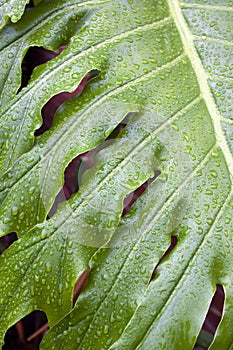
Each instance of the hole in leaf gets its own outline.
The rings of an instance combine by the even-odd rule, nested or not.
[[[21,85],[18,91],[18,92],[24,87],[26,87],[31,77],[33,71],[35,67],[45,63],[59,55],[64,49],[67,46],[62,46],[58,49],[58,53],[44,48],[42,47],[34,46],[29,48],[22,62],[22,72]]]
[[[222,317],[225,295],[222,285],[218,284],[217,284],[215,293],[210,304],[205,320],[203,324],[197,340],[196,345],[194,348],[196,350],[202,350],[208,349],[208,348],[212,341]]]
[[[55,213],[59,204],[69,199],[72,195],[78,191],[80,186],[82,177],[85,172],[90,169],[94,166],[95,158],[98,153],[99,152],[110,144],[111,140],[114,140],[123,130],[127,124],[134,114],[135,113],[129,113],[116,127],[111,133],[106,140],[105,140],[93,149],[78,156],[71,161],[66,168],[64,174],[64,183],[63,187],[56,197],[53,205],[47,217],[47,218],[51,218]]]
[[[113,130],[109,136],[101,143],[93,149],[80,155],[73,160],[71,162],[68,166],[65,171],[65,180],[63,189],[68,200],[71,196],[71,195],[77,192],[79,188],[80,182],[81,184],[81,179],[86,170],[91,169],[94,165],[96,155],[103,149],[109,146],[112,139],[113,141],[117,138],[127,125],[131,119],[134,113],[129,113]]]
[[[12,232],[2,237],[0,237],[0,254],[2,254],[4,250],[6,250],[11,244],[17,240],[17,236],[15,232]]]
[[[149,179],[145,182],[138,188],[134,191],[128,195],[126,197],[124,200],[124,208],[122,214],[122,216],[126,215],[132,206],[137,200],[145,191],[148,187],[161,173],[161,171],[157,170],[155,170],[154,175],[153,177]]]
[[[175,236],[171,236],[171,243],[170,245],[165,252],[155,267],[151,276],[150,282],[151,281],[155,278],[157,270],[158,267],[165,258],[166,257],[168,256],[175,247],[178,241],[178,238]]]
[[[86,287],[88,283],[88,279],[90,271],[90,267],[83,271],[83,272],[77,280],[74,287],[73,292],[73,307],[77,299],[80,294]]]
[[[75,96],[77,96],[81,94],[88,81],[92,78],[96,77],[99,73],[99,71],[95,70],[94,70],[87,73],[78,86],[73,92],[63,92],[58,94],[54,96],[46,103],[42,109],[42,116],[43,122],[41,126],[38,130],[35,131],[35,136],[38,136],[42,134],[51,127],[54,117],[55,113],[60,106],[66,101],[70,100],[71,99]]]
[[[8,330],[5,336],[5,345],[3,346],[3,350],[9,350],[13,349],[22,350],[35,350],[39,349],[39,344],[46,331],[48,327],[45,329],[44,325],[48,324],[47,323],[47,318],[44,312],[40,311],[34,311],[28,315],[18,322]],[[40,333],[36,336],[36,332]],[[29,342],[28,339],[32,339]],[[42,329],[42,331],[37,331]]]
[[[56,197],[52,206],[47,216],[47,219],[51,218],[56,212],[59,204],[69,199],[73,193],[74,194],[78,190],[77,186],[77,176],[76,174],[78,171],[79,166],[82,160],[83,154],[81,154],[72,160],[69,164],[65,170],[64,175],[64,179],[65,179],[63,187],[59,192]]]
[[[79,167],[82,161],[83,163],[85,159],[85,153],[81,155],[80,155],[72,160],[66,169],[64,175],[65,180],[64,184],[63,189],[66,199],[69,199],[78,189],[78,180],[77,175]],[[86,164],[86,170],[90,168],[91,166],[91,164]]]

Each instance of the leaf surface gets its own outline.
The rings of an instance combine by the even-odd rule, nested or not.
[[[18,55],[17,72],[25,50],[31,45],[37,45],[36,36],[41,37],[40,45],[54,49],[62,43],[63,36],[56,36],[51,26],[49,45],[41,34],[50,13],[63,15],[68,24],[66,39],[71,41],[65,51],[53,60],[35,69],[27,87],[17,93],[20,82],[20,76],[3,104],[1,120],[3,147],[0,157],[2,176],[0,201],[1,219],[0,224],[1,236],[15,229],[20,239],[2,254],[0,274],[2,337],[9,326],[36,308],[45,310],[52,328],[42,343],[41,349],[92,349],[94,340],[95,349],[192,349],[202,325],[217,283],[223,284],[226,295],[225,314],[211,348],[229,349],[233,335],[229,327],[232,317],[232,198],[233,151],[232,138],[232,22],[233,16],[232,7],[224,0],[220,4],[189,1],[180,3],[176,0],[162,1],[117,1],[93,2],[55,1],[47,9],[42,1],[34,11],[35,15],[30,22],[26,14],[22,20],[22,37],[11,36],[12,43],[26,41],[24,48]],[[118,138],[99,153],[94,168],[85,174],[81,188],[70,200],[60,206],[56,214],[49,220],[45,220],[53,202],[62,185],[64,169],[75,156],[102,143],[128,113],[134,115]],[[33,133],[40,124],[40,110],[50,97],[62,91],[73,91],[84,75],[94,69],[100,71],[99,76],[90,82],[82,95],[64,104],[56,114],[53,126],[49,131],[34,140]],[[125,217],[121,218],[124,198],[152,176],[155,169],[162,171]],[[89,285],[80,296],[72,310],[72,290],[76,279],[89,264],[91,268]],[[171,235],[177,236],[178,242],[175,248],[159,266],[155,278],[149,281],[155,267],[170,244]],[[24,30],[26,24],[35,30],[31,38]],[[41,17],[41,28],[37,28],[37,8]],[[5,27],[5,34],[13,32],[13,25]],[[63,23],[57,17],[54,23]]]
[[[104,9],[84,10],[80,13],[80,4],[63,7],[61,1],[53,4],[51,15],[55,12],[68,16],[67,23],[70,18],[71,7],[77,8],[77,13],[84,27],[80,36],[73,38],[69,47],[58,57],[47,64],[37,68],[29,86],[20,92],[11,106],[8,103],[2,118],[2,149],[0,160],[4,174],[1,189],[3,201],[1,205],[2,221],[0,225],[2,235],[13,230],[20,234],[44,219],[62,185],[64,169],[75,156],[93,147],[106,138],[126,114],[126,110],[131,111],[143,104],[142,92],[134,89],[140,86],[140,78],[144,83],[143,88],[146,94],[146,81],[150,80],[157,67],[165,66],[169,61],[177,58],[182,53],[175,48],[178,39],[178,32],[174,30],[174,34],[170,43],[170,52],[168,57],[164,60],[162,49],[166,42],[166,37],[160,37],[160,26],[165,27],[173,31],[174,27],[166,18],[165,7],[160,12],[156,10],[162,7],[159,2],[149,16],[145,16],[143,6],[139,6],[145,25],[138,28],[134,18],[122,22],[122,26],[112,26],[112,21],[105,24],[105,18],[100,16],[100,10],[105,11],[105,16],[113,11],[112,7],[107,3]],[[53,131],[37,140],[31,151],[24,155],[17,162],[18,156],[30,148],[33,141],[33,132],[39,125],[41,105],[50,97],[72,85],[72,91],[87,71],[96,68],[103,70],[101,83],[93,84],[80,101],[76,99],[65,106],[55,121]],[[94,36],[92,30],[87,30],[81,16],[91,17],[93,22]],[[47,19],[49,12],[46,6],[46,19],[41,22],[38,35],[41,39],[40,29],[47,30]],[[148,50],[148,40],[156,33],[160,39]],[[13,201],[19,209],[15,215],[11,215],[9,202]],[[33,201],[39,207],[36,212],[33,206],[29,209],[27,204],[32,195],[33,190]],[[70,143],[70,150],[67,154],[62,142],[66,137]],[[109,108],[116,112],[116,117],[109,119]],[[56,170],[51,159],[55,156],[59,159]],[[53,186],[42,179],[54,177]],[[100,109],[105,110],[105,115],[98,120],[97,115],[101,116]],[[122,94],[128,94],[123,103],[118,101],[122,100]],[[27,214],[27,226],[21,219]],[[33,107],[33,113],[26,113],[25,104],[29,111]],[[152,55],[151,62],[147,61],[148,54]],[[63,133],[64,139],[57,141]],[[109,107],[109,97],[113,105]],[[53,83],[59,80],[59,86]],[[75,144],[77,137],[81,141]],[[21,128],[23,123],[28,128]],[[119,14],[123,8],[119,6]],[[15,110],[15,106],[19,106],[19,110]],[[43,7],[41,13],[45,16]],[[12,124],[12,117],[16,125]],[[25,186],[29,190],[25,193]],[[158,53],[154,59],[154,53]],[[88,66],[86,59],[90,61]],[[83,131],[81,125],[83,120]],[[118,16],[115,20],[117,24]],[[122,11],[127,14],[126,10]]]
[[[180,11],[177,2],[170,1],[170,7],[175,21],[180,31],[184,46],[196,71],[201,92],[206,107],[201,106],[202,100],[196,108],[204,119],[193,118],[194,114],[187,112],[179,125],[175,122],[176,137],[171,131],[168,138],[172,144],[172,139],[181,140],[183,135],[190,135],[189,141],[196,140],[196,148],[195,156],[206,154],[201,162],[191,165],[193,171],[184,179],[185,174],[180,175],[180,185],[173,180],[171,187],[159,184],[159,179],[149,187],[148,193],[143,195],[129,214],[121,223],[112,240],[95,254],[91,261],[92,270],[89,285],[79,298],[74,309],[48,333],[43,342],[42,349],[58,349],[65,345],[72,349],[89,349],[95,338],[95,349],[192,349],[205,317],[217,283],[221,283],[224,287],[226,295],[225,313],[211,349],[228,349],[232,341],[232,333],[229,328],[232,318],[232,265],[231,260],[232,238],[232,161],[230,133],[232,113],[228,101],[232,101],[232,95],[228,90],[231,85],[232,74],[228,67],[231,59],[232,45],[226,39],[231,39],[231,32],[227,26],[231,13],[230,9],[196,4],[183,4]],[[155,279],[149,283],[153,269],[169,245],[170,229],[178,238],[177,246],[158,268]],[[188,203],[184,202],[185,210],[177,227],[175,223],[168,224],[182,210],[181,189],[186,188],[183,195],[188,197]],[[201,147],[209,140],[211,128],[208,124],[208,119],[215,129],[215,139],[212,144],[212,149]],[[201,131],[196,138],[194,132],[200,127]],[[215,23],[206,20],[207,13]],[[133,240],[137,237],[133,244],[124,243]],[[209,111],[204,118],[205,108]],[[221,56],[221,65],[217,63]],[[211,29],[215,25],[215,32]]]
[[[29,0],[1,0],[0,3],[0,28],[2,28],[5,24],[9,18],[10,18],[12,22],[17,22],[21,17],[23,15],[26,4],[29,3]]]

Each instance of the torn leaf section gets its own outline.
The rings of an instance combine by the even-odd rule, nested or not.
[[[21,66],[22,74],[21,85],[18,91],[19,92],[22,88],[26,87],[31,77],[33,71],[35,67],[45,63],[54,58],[62,52],[63,48],[59,48],[57,53],[53,51],[44,49],[43,47],[33,46],[31,46],[24,57]]]
[[[12,232],[8,234],[3,237],[0,238],[0,254],[2,254],[4,250],[6,250],[13,242],[17,240],[17,236],[15,232]]]
[[[77,299],[80,294],[86,287],[88,283],[89,274],[90,272],[90,268],[88,267],[87,269],[83,271],[83,272],[80,276],[75,283],[75,284],[73,292],[73,305],[74,305]]]
[[[144,183],[137,189],[128,195],[126,197],[124,201],[124,208],[122,214],[122,216],[126,215],[131,208],[132,206],[138,199],[147,189],[150,184],[161,174],[161,171],[159,170],[155,170],[154,173],[153,177],[152,177]]]
[[[153,175],[153,170],[156,166],[157,160],[155,156],[157,145],[155,139],[148,138],[144,143],[145,136],[139,126],[129,125],[135,138],[132,138],[129,130],[112,144],[97,155],[95,167],[85,174],[85,178],[79,192],[68,201],[60,205],[56,214],[50,220],[36,226],[11,246],[1,257],[2,267],[1,274],[6,277],[6,272],[13,271],[7,279],[1,278],[2,283],[0,287],[5,294],[1,301],[2,311],[2,333],[6,330],[11,324],[35,308],[39,308],[45,311],[52,326],[71,309],[72,303],[72,295],[74,283],[83,270],[87,268],[89,260],[96,250],[111,237],[119,222],[123,208],[123,202],[126,195],[131,192]],[[14,292],[14,300],[10,303],[11,311],[7,310],[4,306],[11,298]],[[8,317],[10,311],[12,317]]]
[[[82,92],[89,80],[99,75],[101,73],[100,72],[96,70],[97,71],[92,71],[87,73],[81,81],[77,88],[72,92],[71,93],[67,92],[59,93],[60,94],[54,96],[46,103],[42,109],[42,113],[43,123],[40,127],[40,128],[35,131],[35,136],[37,136],[41,135],[51,127],[54,117],[56,112],[64,102],[70,100],[76,96],[79,96]]]
[[[86,171],[94,166],[96,156],[100,151],[109,146],[113,143],[115,139],[122,131],[126,127],[126,123],[130,121],[130,118],[138,112],[130,112],[112,131],[108,137],[104,141],[100,143],[94,148],[89,151],[83,153],[78,156],[71,161],[66,168],[64,172],[64,178],[65,182],[62,188],[57,195],[54,201],[53,205],[48,214],[47,218],[51,218],[55,213],[59,204],[70,198],[73,194],[77,192],[82,185],[83,176]],[[113,110],[110,111],[113,113]],[[120,103],[119,108],[120,110]]]
[[[137,70],[128,82],[121,86],[117,81],[120,76],[121,63],[111,60],[114,71],[108,71],[106,78],[101,81],[97,80],[90,83],[80,97],[67,102],[60,108],[55,117],[53,127],[46,133],[38,138],[32,150],[22,156],[4,176],[1,185],[0,197],[2,201],[2,224],[0,221],[1,234],[15,230],[20,234],[45,218],[51,207],[56,196],[63,184],[63,176],[65,168],[75,156],[95,147],[109,136],[114,128],[120,123],[129,112],[142,112],[144,116],[141,121],[138,115],[138,129],[141,129],[140,133],[149,139],[152,132],[155,136],[163,130],[163,123],[166,130],[166,123],[173,114],[174,124],[170,126],[172,133],[175,129],[174,140],[169,144],[183,153],[182,144],[177,144],[176,135],[182,127],[182,118],[176,118],[176,113],[184,109],[194,108],[190,115],[193,125],[197,126],[192,138],[186,136],[185,145],[188,153],[183,155],[180,164],[191,157],[197,157],[194,152],[200,148],[196,144],[197,134],[203,119],[198,120],[199,108],[207,109],[199,98],[199,89],[191,67],[189,61],[178,58],[158,70],[143,74],[143,68]],[[13,199],[20,209],[18,215],[11,216],[9,203]],[[168,144],[167,136],[169,131],[164,131],[161,136],[161,142]],[[27,214],[27,227],[22,223],[21,213]],[[178,75],[180,78],[176,85],[181,94],[177,95],[174,85]],[[138,62],[139,56],[131,60],[132,67]],[[207,120],[205,128],[210,134],[211,128]],[[3,223],[3,217],[12,218],[8,223]],[[28,201],[35,203],[36,209],[32,206],[28,207]],[[140,60],[143,59],[144,51],[140,52]],[[131,130],[133,141],[138,142]],[[148,66],[153,69],[154,63]],[[115,72],[119,72],[119,76],[115,76]],[[120,42],[120,47],[126,45]],[[209,148],[209,141],[205,146]],[[28,191],[24,192],[27,185]],[[143,41],[138,41],[141,45]],[[130,44],[129,48],[133,49]]]
[[[144,46],[139,45],[141,34],[143,39],[145,31],[150,42],[154,37],[149,30],[160,30],[160,25],[156,23],[160,21],[165,24],[169,23],[167,6],[162,6],[162,1],[148,8],[138,1],[125,7],[120,0],[113,4],[106,0],[97,5],[92,3],[78,3],[71,1],[68,6],[58,0],[48,4],[42,4],[30,11],[30,18],[24,18],[25,22],[29,21],[26,32],[22,21],[18,24],[19,28],[6,27],[1,34],[4,39],[2,46],[6,72],[4,74],[8,77],[9,70],[13,65],[15,56],[17,59],[18,85],[12,89],[8,87],[3,95],[4,101],[1,105],[1,126],[0,141],[2,148],[0,160],[0,171],[4,172],[17,160],[19,156],[31,149],[34,140],[33,133],[41,124],[41,110],[44,104],[54,95],[64,91],[72,92],[87,72],[93,69],[97,69],[105,73],[110,67],[114,70],[116,63],[121,64],[121,78],[113,70],[114,78],[108,88],[117,80],[120,85],[130,78],[127,57],[132,57],[132,69],[134,73],[140,70],[141,57],[139,53],[145,51],[144,55],[152,55],[150,61],[156,68],[158,64],[157,57],[161,60],[163,52],[158,51],[159,55],[153,55],[153,48],[148,49],[148,41],[144,40]],[[23,52],[31,45],[30,34],[32,35],[33,46],[41,46],[54,50],[61,45],[62,38],[68,40],[72,37],[69,47],[61,55],[48,63],[35,69],[30,84],[15,97],[14,92],[20,87],[20,68],[22,56],[18,51]],[[133,16],[129,15],[136,5],[138,14],[142,19],[139,25]],[[171,56],[178,55],[181,50],[173,49],[169,46],[168,62],[171,60]],[[145,60],[141,68],[144,73],[150,71],[149,61]],[[11,63],[5,56],[10,51],[8,44],[12,44],[13,50],[10,54]],[[26,35],[26,41],[21,42],[20,37]],[[152,40],[155,46],[163,44]],[[8,79],[3,81],[3,88]],[[176,31],[176,42],[179,39]],[[65,37],[62,36],[65,28]],[[112,67],[111,60],[115,63]],[[173,40],[172,45],[177,44]],[[111,18],[110,22],[105,20]],[[26,43],[28,38],[30,44]],[[61,36],[57,35],[57,30]]]
[[[179,207],[180,198],[190,189],[193,178],[197,178],[197,188],[199,188],[198,175],[201,169],[205,168],[206,162],[210,162],[208,169],[212,167],[209,157],[212,151],[191,174],[184,174],[183,168],[176,171],[177,188],[173,193],[173,180],[170,184],[169,178],[165,181],[162,173],[148,188],[137,201],[128,214],[123,217],[117,230],[105,248],[101,249],[95,254],[90,263],[91,270],[88,286],[78,299],[74,310],[51,330],[45,338],[42,344],[42,349],[55,349],[62,344],[71,349],[89,348],[95,339],[96,348],[110,348],[124,330],[138,308],[143,298],[143,294],[150,290],[156,281],[156,286],[148,303],[149,311],[143,304],[140,310],[140,314],[132,326],[132,333],[127,333],[121,342],[117,342],[115,348],[120,349],[136,348],[138,338],[143,336],[143,330],[147,321],[159,314],[167,295],[173,290],[174,286],[186,265],[182,265],[183,254],[187,251],[187,260],[192,256],[194,247],[188,242],[177,251],[178,243],[176,249],[176,254],[170,254],[174,260],[171,264],[169,259],[163,263],[166,267],[166,274],[162,271],[160,266],[159,277],[149,283],[155,264],[159,262],[164,252],[170,243],[170,207]],[[202,197],[196,204],[196,199],[190,199],[191,203],[187,203],[186,212],[181,222],[189,220],[188,214],[194,203],[198,209],[201,202],[204,207],[206,203],[202,203]],[[182,243],[187,232],[187,227],[181,224],[173,228]],[[193,240],[198,246],[202,240],[202,236],[196,232]],[[168,161],[168,155],[165,150],[160,156]],[[208,292],[206,292],[206,305],[209,305],[209,299]],[[61,337],[65,329],[67,337]],[[73,341],[74,337],[77,339],[78,347]],[[180,261],[176,261],[176,257],[180,255]],[[167,273],[171,278],[169,283]],[[202,288],[206,285],[203,281]],[[226,166],[223,161],[222,167]],[[140,327],[136,326],[141,322]],[[211,185],[211,176],[209,180]]]
[[[4,111],[21,86],[21,77],[22,73],[21,64],[29,48],[34,46],[43,47],[49,50],[56,52],[60,46],[69,42],[70,38],[77,30],[77,21],[81,21],[84,14],[80,12],[79,8],[75,9],[72,14],[62,6],[58,4],[58,0],[48,4],[42,4],[36,9],[29,10],[18,24],[10,24],[1,30],[0,35],[0,59],[2,63],[1,68],[0,93],[1,111]]]

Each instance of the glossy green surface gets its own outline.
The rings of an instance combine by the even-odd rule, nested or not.
[[[226,295],[225,313],[211,349],[229,349],[233,340],[232,285],[233,278],[232,251],[232,214],[233,210],[232,187],[233,164],[232,63],[233,52],[232,39],[232,3],[225,1],[188,1],[166,0],[67,1],[43,1],[34,9],[27,12],[17,24],[5,26],[1,33],[1,45],[0,58],[3,63],[0,85],[1,89],[0,220],[0,235],[16,231],[19,239],[0,256],[0,286],[1,342],[7,329],[18,320],[35,309],[42,309],[47,314],[51,329],[42,342],[41,350],[63,349],[76,350],[102,349],[191,350],[199,333],[217,284],[223,284]],[[45,220],[56,197],[62,187],[64,170],[73,158],[102,143],[104,147],[96,157],[95,166],[84,174],[79,191],[68,201],[60,205],[52,219]],[[99,75],[88,83],[82,95],[67,102],[57,111],[52,128],[40,137],[34,137],[33,133],[41,125],[41,109],[52,96],[63,91],[73,91],[86,73],[93,69],[99,69]],[[22,58],[30,46],[41,46],[54,50],[64,43],[69,45],[59,56],[35,69],[27,86],[19,92]],[[124,199],[153,175],[156,169],[162,173],[154,180],[125,217],[121,218]],[[72,311],[72,292],[75,281],[89,265],[91,269],[88,287],[81,293]],[[171,235],[177,236],[178,244],[159,266],[154,280],[149,283],[154,268],[170,244]],[[110,134],[129,113],[133,115],[122,133],[113,141],[106,140]]]
[[[8,19],[10,18],[12,22],[16,22],[20,19],[23,14],[26,4],[29,3],[30,0],[0,0],[0,28],[1,28],[6,24]]]

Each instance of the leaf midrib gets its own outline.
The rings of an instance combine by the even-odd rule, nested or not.
[[[233,178],[233,157],[226,140],[221,125],[221,115],[218,110],[209,86],[208,83],[208,76],[198,55],[193,41],[193,34],[191,33],[182,13],[178,0],[168,0],[168,4],[175,23],[180,35],[184,48],[191,63],[199,84],[200,90],[209,112],[215,132],[217,143],[221,149],[225,158],[229,171],[232,184]]]

